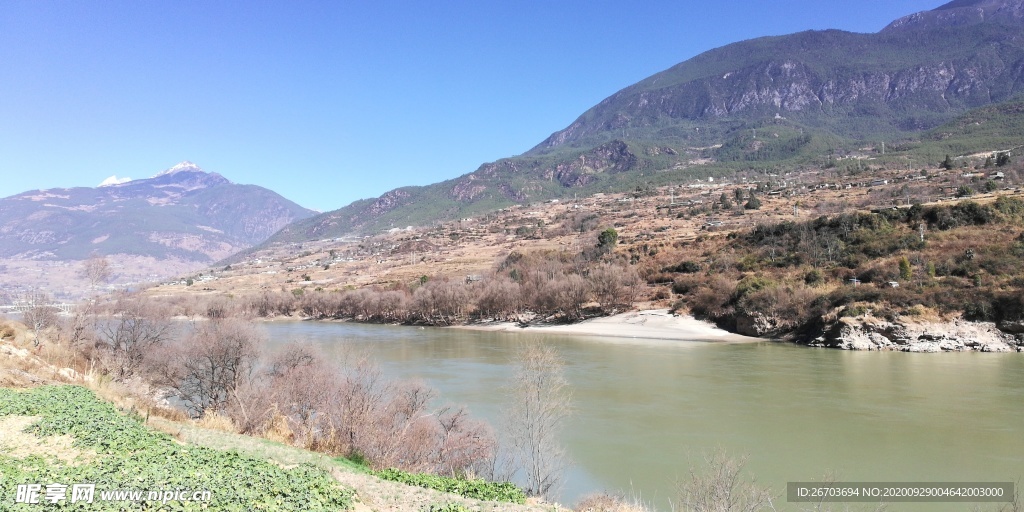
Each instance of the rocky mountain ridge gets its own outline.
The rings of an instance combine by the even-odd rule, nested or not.
[[[656,185],[730,173],[740,168],[792,166],[796,162],[825,162],[886,141],[902,144],[973,109],[1010,100],[1024,93],[1024,0],[955,0],[934,10],[903,17],[876,34],[859,34],[835,30],[815,31],[743,41],[703,53],[613,94],[524,154],[481,165],[476,171],[429,186],[400,188],[373,199],[366,199],[285,228],[272,242],[289,242],[370,232],[474,216],[511,205],[598,192],[630,190],[642,184]],[[972,151],[1005,149],[980,147]],[[909,155],[907,165],[918,165]]]
[[[122,254],[208,263],[262,241],[290,222],[308,217],[315,213],[259,186],[234,184],[217,173],[208,172],[189,162],[185,162],[150,178],[111,184],[95,188],[82,187],[31,191],[0,199],[0,258],[19,260],[81,260],[92,254]]]
[[[882,32],[901,30],[911,30],[941,26],[961,26],[987,22],[1004,23],[1020,23],[1024,18],[1024,2],[1017,0],[954,0],[931,11],[926,11],[913,14],[897,19],[884,28]]]
[[[954,1],[939,8],[901,18],[876,34],[857,34],[837,30],[811,31],[739,42],[707,52],[613,94],[534,148],[530,153],[543,153],[559,146],[588,144],[624,133],[655,139],[682,138],[706,143],[728,131],[724,121],[748,121],[778,116],[791,118],[838,135],[856,137],[885,135],[931,128],[952,115],[990,103],[1005,101],[1024,90],[1024,3],[1019,0]]]

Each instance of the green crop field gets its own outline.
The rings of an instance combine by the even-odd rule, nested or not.
[[[114,406],[100,400],[88,389],[72,386],[51,386],[22,391],[0,388],[0,421],[12,416],[39,417],[24,430],[40,439],[40,446],[47,446],[43,441],[54,436],[70,436],[74,440],[71,447],[89,454],[77,461],[65,461],[50,453],[13,454],[9,449],[0,449],[0,510],[36,510],[40,505],[25,503],[27,485],[41,485],[37,501],[48,509],[103,510],[147,509],[174,510],[291,510],[312,511],[349,509],[352,502],[352,491],[343,488],[320,468],[307,464],[288,469],[232,451],[220,451],[202,447],[181,445],[169,436],[149,430],[136,418],[119,413]],[[148,500],[148,491],[176,491],[209,492],[209,501]],[[94,484],[93,503],[71,502],[74,484]],[[67,485],[65,498],[52,504],[45,498],[50,484]],[[104,494],[116,491],[144,491],[143,498],[102,500]]]

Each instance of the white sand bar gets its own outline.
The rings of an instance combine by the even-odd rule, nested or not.
[[[476,324],[458,327],[478,330],[594,336],[689,341],[708,341],[737,343],[746,342],[760,342],[766,340],[731,333],[717,327],[711,323],[695,319],[691,316],[678,316],[670,314],[667,309],[628,312],[607,317],[596,318],[573,324],[563,325],[520,327],[517,323],[505,322],[486,324]]]

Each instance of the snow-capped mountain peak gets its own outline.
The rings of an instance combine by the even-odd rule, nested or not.
[[[115,175],[112,175],[101,182],[97,187],[104,187],[118,185],[126,183],[133,180],[129,177],[119,178]]]
[[[192,172],[206,172],[195,164],[187,160],[177,164],[170,168],[151,177],[154,178],[185,171]]]

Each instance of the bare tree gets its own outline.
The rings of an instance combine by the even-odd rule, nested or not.
[[[414,307],[422,319],[430,323],[445,325],[450,325],[454,323],[461,317],[469,298],[465,286],[457,283],[437,280],[428,282],[424,285],[416,289],[413,295]]]
[[[559,487],[569,464],[566,450],[558,438],[570,413],[571,395],[568,382],[564,375],[564,362],[554,348],[536,343],[522,349],[517,357],[516,368],[510,387],[512,400],[506,419],[510,450],[515,463],[525,474],[527,494],[538,496],[551,497]]]
[[[310,293],[305,293],[298,302],[298,306],[300,311],[304,316],[317,319],[324,318],[329,315],[329,301],[327,295],[322,292],[314,292]]]
[[[610,263],[601,263],[589,271],[589,279],[595,298],[605,312],[611,313],[623,300],[625,280],[625,269],[618,265]]]
[[[724,452],[720,451],[704,457],[706,467],[701,471],[690,469],[690,479],[679,484],[679,498],[678,509],[690,512],[754,512],[764,510],[775,510],[772,502],[773,496],[770,489],[758,486],[754,480],[747,481],[743,479],[741,473],[746,460],[729,458]]]
[[[583,305],[588,301],[589,295],[589,283],[582,277],[576,274],[568,274],[562,284],[558,292],[559,309],[569,320],[578,320],[583,318]]]
[[[494,478],[494,464],[497,452],[497,442],[493,431],[487,423],[471,419],[467,410],[461,407],[445,407],[434,414],[439,428],[438,433],[437,473],[455,477],[465,476],[467,472],[488,478]]]
[[[97,318],[95,312],[95,306],[91,303],[86,302],[78,305],[71,314],[61,318],[57,325],[55,341],[67,349],[61,352],[72,355],[80,359],[84,366],[90,361],[95,360],[96,352],[96,337]],[[85,366],[76,369],[80,371],[88,371]],[[73,366],[70,362],[63,366]]]
[[[41,341],[40,335],[43,330],[56,324],[58,309],[52,305],[52,301],[49,295],[45,293],[33,290],[21,295],[16,304],[23,312],[23,317],[25,324],[33,331],[33,342],[34,346],[39,346]]]
[[[633,266],[625,268],[622,282],[624,294],[625,306],[632,308],[637,299],[640,292],[645,284],[639,273]]]
[[[134,375],[151,351],[159,345],[170,339],[173,334],[173,326],[165,309],[157,304],[136,294],[123,294],[115,301],[112,318],[97,323],[98,342],[107,371],[112,373],[116,380],[122,381]]]
[[[154,364],[159,383],[168,387],[185,405],[194,416],[199,417],[210,411],[218,411],[224,408],[237,390],[252,373],[259,354],[258,348],[263,335],[251,325],[237,319],[226,319],[209,322],[195,330],[183,343],[174,347],[167,347]]]
[[[358,449],[378,467],[398,467],[415,472],[432,472],[436,464],[436,424],[433,419],[433,415],[428,409],[428,404],[435,396],[435,392],[420,381],[391,383],[389,393],[370,418],[368,435],[364,435]]]
[[[521,286],[516,282],[504,277],[497,276],[483,283],[477,302],[477,313],[483,317],[507,319],[521,310]]]
[[[315,346],[308,342],[299,342],[279,351],[272,356],[269,362],[266,372],[268,376],[276,378],[287,374],[299,368],[310,366],[323,364],[323,356]]]
[[[330,403],[340,395],[341,391],[338,378],[339,370],[327,362],[314,347],[307,345],[299,345],[286,350],[273,359],[266,373],[271,378],[262,380],[269,380],[269,391],[272,395],[276,411],[287,418],[289,427],[295,437],[296,444],[312,449],[329,449],[334,442],[335,429],[331,428],[331,419],[327,412]]]
[[[107,259],[97,253],[93,253],[88,259],[83,262],[83,266],[81,271],[81,275],[90,281],[91,288],[95,291],[100,284],[106,283],[111,277],[110,265]]]
[[[409,300],[406,294],[403,292],[392,290],[380,293],[377,299],[377,304],[378,314],[383,321],[392,322],[404,322],[409,317]]]
[[[336,375],[339,371],[329,364],[312,344],[300,342],[282,349],[257,365],[262,367],[261,371],[243,376],[239,384],[232,392],[224,411],[243,434],[262,435],[272,428],[287,427],[288,439],[297,445],[312,449],[330,451],[326,445],[332,434],[329,427],[330,420],[325,411],[332,398],[338,394]]]
[[[338,385],[341,391],[330,404],[330,413],[331,420],[340,437],[339,442],[350,452],[360,452],[370,434],[366,425],[370,425],[376,411],[382,408],[390,391],[390,385],[384,378],[379,368],[366,354],[346,353],[343,357],[344,362]]]

